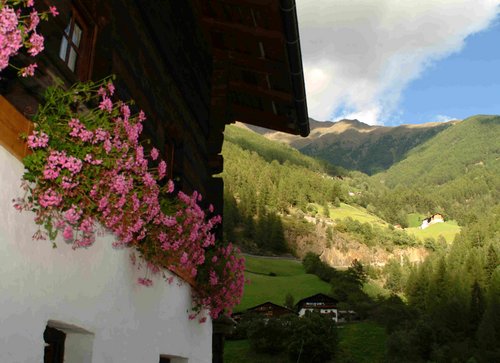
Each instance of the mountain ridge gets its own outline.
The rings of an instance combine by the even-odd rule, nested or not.
[[[290,135],[262,128],[237,123],[237,126],[249,129],[271,140],[287,144],[297,149],[303,153],[326,161],[332,164],[348,169],[361,171],[370,175],[387,169],[394,164],[404,158],[407,152],[426,141],[445,129],[458,123],[458,120],[441,123],[433,122],[416,125],[383,126],[377,125],[368,125],[356,119],[345,119],[334,122],[330,121],[318,121],[310,118],[310,125],[311,133],[306,139],[295,135]]]

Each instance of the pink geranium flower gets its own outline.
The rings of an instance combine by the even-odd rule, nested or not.
[[[55,17],[55,16],[59,15],[59,13],[56,7],[57,6],[50,6],[49,9],[49,13],[50,11],[51,15]]]
[[[30,65],[21,69],[21,76],[24,77],[33,76],[35,72],[36,67],[37,69],[37,65],[38,64],[34,63]]]

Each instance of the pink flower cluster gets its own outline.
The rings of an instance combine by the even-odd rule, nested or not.
[[[6,68],[9,64],[9,59],[13,56],[17,54],[22,45],[23,40],[21,31],[18,27],[19,23],[18,16],[14,9],[8,6],[4,6],[0,11],[0,71]]]
[[[178,255],[181,268],[189,273],[192,277],[196,277],[199,266],[205,264],[205,258],[206,250],[215,245],[215,236],[212,232],[213,228],[222,221],[219,215],[208,218],[203,210],[198,204],[203,198],[196,191],[190,196],[182,192],[178,192],[178,199],[180,203],[178,211],[175,213],[174,218],[163,216],[162,224],[170,228],[168,233],[160,233],[157,238],[161,248],[161,250],[169,254]]]
[[[209,216],[200,206],[203,197],[195,191],[191,196],[181,192],[173,194],[175,187],[173,181],[169,179],[162,188],[158,182],[166,177],[167,164],[160,157],[159,150],[152,148],[149,161],[139,140],[145,115],[142,111],[133,117],[128,105],[121,102],[111,102],[114,86],[105,82],[89,88],[69,89],[62,100],[53,100],[53,113],[61,110],[60,104],[69,98],[71,103],[81,92],[85,94],[81,99],[97,98],[97,107],[89,113],[52,116],[45,114],[50,107],[41,107],[35,130],[28,138],[28,145],[34,152],[25,159],[27,181],[36,181],[25,201],[16,201],[16,209],[29,209],[36,213],[36,219],[39,224],[53,226],[48,231],[50,238],[52,230],[60,231],[67,242],[72,243],[74,248],[90,246],[95,240],[96,229],[99,225],[113,232],[116,237],[115,247],[134,247],[145,261],[148,273],[157,274],[163,268],[186,272],[198,285],[194,297],[194,312],[199,313],[206,308],[210,309],[210,315],[214,318],[224,311],[229,312],[232,306],[239,301],[243,290],[243,260],[237,257],[237,251],[230,245],[226,247],[216,246],[213,230],[221,221],[220,215],[213,215],[213,206],[208,207]],[[144,276],[137,281],[140,285],[151,286],[152,280]],[[154,161],[158,164],[156,170],[149,167]],[[161,202],[169,201],[167,206]]]
[[[10,59],[19,53],[19,52],[24,45],[31,56],[35,56],[44,50],[44,37],[37,32],[37,28],[41,17],[44,17],[46,13],[40,13],[35,10],[33,0],[22,1],[16,0],[5,0],[0,2],[0,72],[9,66]],[[19,74],[24,77],[33,75],[37,64],[31,64],[26,67],[19,69]],[[48,12],[54,16],[58,15],[56,7],[51,6]],[[29,15],[22,14],[29,11]]]
[[[28,146],[33,149],[40,148],[44,148],[48,145],[48,141],[49,141],[48,135],[43,132],[34,131],[28,138],[27,141]]]
[[[216,247],[211,253],[210,262],[208,272],[208,283],[205,289],[199,290],[194,300],[197,306],[210,307],[210,316],[214,319],[218,317],[221,313],[231,314],[232,309],[235,305],[239,304],[242,296],[245,282],[244,271],[244,258],[239,257],[240,251],[230,243],[226,246]]]
[[[41,206],[45,208],[51,207],[53,206],[57,206],[62,202],[62,198],[60,194],[59,194],[55,191],[49,188],[41,194],[39,196],[38,201]]]

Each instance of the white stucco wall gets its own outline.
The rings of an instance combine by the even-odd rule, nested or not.
[[[210,320],[203,324],[188,320],[187,316],[190,304],[190,288],[188,284],[176,284],[168,285],[160,278],[153,279],[153,287],[139,286],[135,280],[142,275],[129,262],[129,250],[116,250],[111,247],[112,236],[99,237],[91,248],[75,250],[58,239],[58,248],[52,249],[50,241],[33,241],[31,237],[36,230],[32,214],[28,212],[18,212],[12,206],[12,199],[21,193],[19,185],[24,166],[0,145],[0,363],[42,362],[44,349],[43,332],[49,320],[77,327],[91,333],[77,338],[80,332],[74,331],[66,342],[66,355],[74,351],[85,356],[80,347],[92,346],[91,363],[125,362],[158,363],[160,355],[180,357],[171,361],[193,363],[211,361],[211,336],[212,328]],[[67,357],[64,361],[71,362],[75,361]]]
[[[332,315],[332,320],[335,320],[333,321],[338,322],[338,310],[336,309],[319,309],[305,308],[301,308],[298,313],[299,317],[301,317],[305,315],[307,311],[312,312],[318,312],[322,314],[327,314],[334,313],[333,317]]]

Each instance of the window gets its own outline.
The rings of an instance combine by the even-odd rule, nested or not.
[[[159,359],[159,363],[188,363],[188,359],[186,358],[176,356],[168,355],[161,354]]]
[[[95,26],[88,16],[82,16],[87,13],[83,9],[79,12],[77,8],[73,7],[70,14],[68,22],[63,32],[59,49],[59,58],[63,61],[67,68],[81,80],[86,80],[90,78],[95,34]]]
[[[64,31],[64,33],[61,41],[61,45],[60,49],[59,56],[66,64],[71,71],[75,72],[76,61],[78,56],[80,52],[80,44],[82,36],[82,27],[79,25],[74,16],[72,16],[69,23]]]
[[[45,343],[44,356],[44,363],[60,363],[67,362],[92,363],[92,351],[94,334],[77,326],[58,321],[49,320],[43,335]]]
[[[66,334],[60,330],[49,326],[47,326],[45,330],[43,335],[45,343],[44,356],[44,363],[63,363],[64,359],[64,345],[66,337]]]

